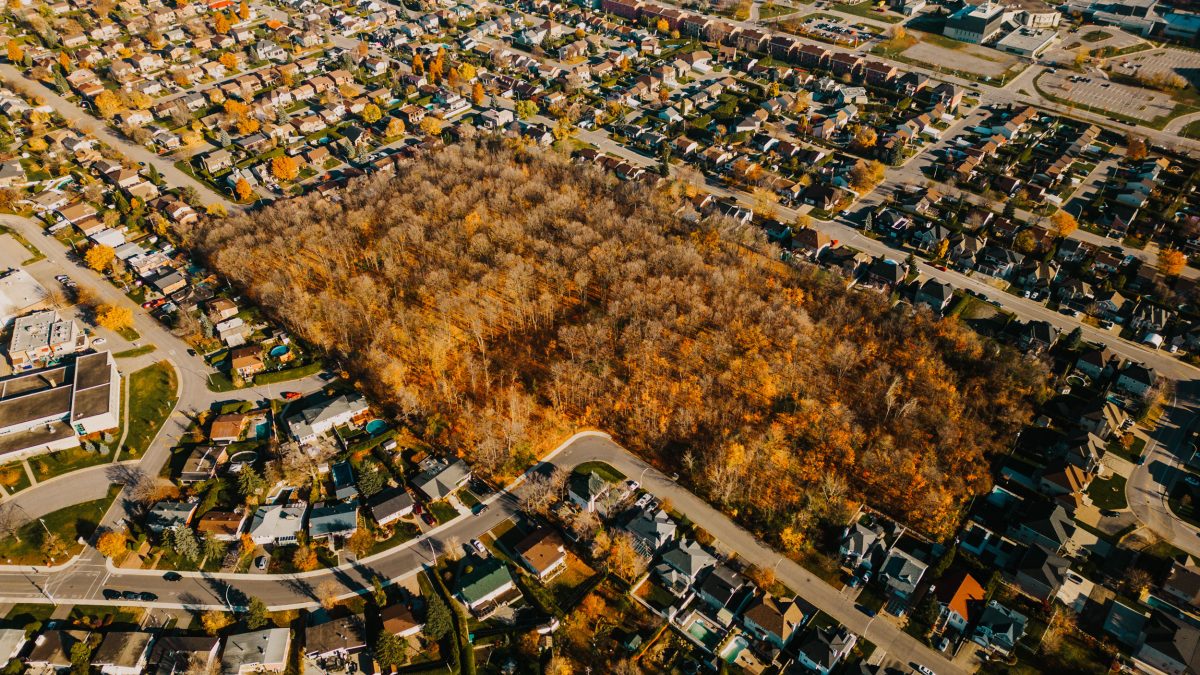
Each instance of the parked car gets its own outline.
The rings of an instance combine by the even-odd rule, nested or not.
[[[103,597],[107,600],[118,600],[122,598],[122,593],[114,589],[104,589],[102,593]]]
[[[126,600],[139,600],[140,596],[138,592],[130,590],[122,592],[122,597]]]
[[[255,565],[256,569],[263,570],[267,570],[267,564],[268,560],[266,556],[262,555],[263,556],[258,556],[255,560]]]
[[[436,526],[437,524],[436,520],[430,513],[426,512],[421,514],[421,518],[430,526]]]
[[[286,391],[282,393],[283,400],[292,400],[299,399],[302,395],[298,392],[290,391]]]
[[[652,495],[648,493],[641,496],[635,503],[635,507],[639,508],[643,508],[647,506],[652,499]]]
[[[472,546],[481,556],[487,556],[488,552],[486,548],[479,539],[474,539],[470,541]]]
[[[177,572],[173,571],[169,571],[162,576],[164,580],[173,582],[182,579],[182,575]]]
[[[1193,487],[1200,487],[1200,478],[1193,474],[1186,474],[1184,478],[1184,482]]]
[[[94,346],[101,346],[106,343],[106,339],[102,337],[96,337],[90,342]]]
[[[138,594],[140,599],[145,602],[153,602],[159,599],[157,595],[150,592],[144,591]]]
[[[640,487],[640,482],[630,479],[625,482],[626,488],[629,492],[633,492],[637,491]]]

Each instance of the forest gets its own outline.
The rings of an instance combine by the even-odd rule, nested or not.
[[[848,290],[842,277],[811,266],[784,264],[754,228],[698,216],[687,203],[687,186],[650,187],[620,181],[559,154],[490,143],[446,148],[384,176],[366,177],[333,197],[307,195],[257,212],[199,224],[184,235],[210,263],[304,339],[338,356],[367,392],[406,420],[426,441],[464,456],[485,476],[512,476],[578,426],[607,430],[626,447],[683,476],[700,494],[794,550],[844,515],[847,502],[860,499],[937,538],[952,532],[967,500],[990,486],[989,458],[1006,450],[1045,387],[1043,368],[949,320],[902,305],[892,308],[885,295]]]

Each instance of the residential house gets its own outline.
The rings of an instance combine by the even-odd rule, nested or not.
[[[857,641],[857,636],[840,625],[813,630],[801,639],[797,647],[797,662],[819,675],[828,675],[851,650]]]
[[[300,502],[295,504],[272,504],[260,506],[255,512],[248,532],[256,544],[290,545],[297,543],[308,510],[307,503]]]
[[[1172,566],[1169,576],[1161,586],[1161,596],[1182,609],[1196,613],[1200,613],[1200,568],[1190,565],[1185,565],[1175,562]]]
[[[871,569],[876,552],[887,546],[884,540],[885,532],[883,527],[877,523],[869,525],[860,519],[847,529],[843,536],[839,549],[839,553],[844,565],[852,569],[858,569],[861,565]]]
[[[418,494],[430,501],[435,501],[447,498],[469,480],[471,475],[469,467],[456,457],[449,460],[427,460],[421,464],[422,472],[411,480],[412,487],[417,490]]]
[[[814,613],[812,606],[802,602],[799,597],[788,599],[778,597],[770,593],[765,593],[750,600],[743,613],[743,624],[749,633],[759,640],[769,643],[781,650],[791,639],[796,630],[802,626]]]
[[[232,371],[246,381],[252,380],[253,376],[265,370],[265,365],[262,355],[263,350],[261,345],[256,344],[237,347],[231,350],[229,354]]]
[[[228,455],[225,448],[208,445],[200,445],[193,448],[183,466],[179,479],[182,484],[187,484],[204,481],[215,477],[218,468],[228,460]]]
[[[190,524],[197,507],[197,502],[165,501],[159,501],[152,506],[146,516],[145,523],[148,530],[156,534],[160,534],[166,530],[181,527],[186,527]]]
[[[1153,673],[1165,673],[1169,675],[1177,675],[1200,672],[1200,630],[1183,618],[1176,618],[1161,612],[1155,612],[1146,626],[1144,640],[1133,655],[1133,662],[1138,671]]]
[[[1027,548],[1018,563],[1014,577],[1017,588],[1026,594],[1040,601],[1045,601],[1055,596],[1062,584],[1069,565],[1068,561],[1039,543]]]
[[[568,496],[570,500],[581,508],[589,512],[596,512],[599,501],[610,489],[611,485],[594,471],[587,474],[573,473],[568,482]]]
[[[385,526],[403,517],[407,516],[413,512],[414,500],[407,490],[402,487],[395,487],[386,489],[373,496],[369,505],[372,516],[380,526]]]
[[[1158,379],[1154,369],[1140,363],[1129,363],[1118,375],[1115,384],[1116,389],[1132,396],[1139,397],[1145,396],[1157,383]]]
[[[105,633],[101,642],[91,657],[91,666],[98,666],[104,675],[140,675],[147,664],[153,635],[147,632],[135,631],[111,631]]]
[[[192,671],[193,663],[216,664],[222,638],[211,636],[184,636],[164,634],[155,639],[148,661],[156,675],[184,675]]]
[[[542,581],[550,579],[566,568],[567,556],[564,543],[560,535],[555,531],[545,527],[539,527],[532,532],[515,545],[515,551],[521,563],[525,566]]]
[[[941,314],[950,304],[954,296],[954,289],[950,284],[931,278],[924,282],[916,293],[915,302],[926,306],[936,313]]]
[[[352,467],[349,461],[343,461],[333,465],[330,470],[336,499],[343,501],[358,497],[359,493],[355,481]]]
[[[219,541],[231,542],[238,541],[242,530],[249,518],[249,514],[244,510],[232,511],[219,511],[213,510],[206,513],[200,518],[197,524],[197,532],[203,535],[207,535]]]
[[[346,538],[354,534],[357,530],[357,515],[358,507],[356,501],[347,502],[317,503],[310,512],[308,526],[310,539],[315,540],[329,539],[333,541]]]
[[[405,604],[394,604],[380,610],[380,618],[383,630],[402,638],[409,637],[420,633],[424,626],[422,622],[418,622],[411,607]]]
[[[986,598],[986,592],[977,580],[964,570],[952,570],[941,577],[936,583],[934,594],[938,601],[940,609],[938,623],[943,630],[950,630],[960,634],[964,633],[968,625],[979,616],[979,612]]]
[[[262,630],[232,635],[226,637],[220,663],[220,675],[247,675],[265,673],[282,673],[287,665],[287,659],[291,643],[291,628],[271,628]]]
[[[927,568],[927,564],[911,553],[897,547],[893,547],[880,567],[878,579],[887,587],[892,605],[891,610],[898,615],[902,614]]]
[[[356,393],[349,393],[315,403],[288,418],[287,422],[290,432],[295,440],[302,443],[312,442],[335,427],[346,424],[366,415],[369,411],[369,406],[364,397]]]
[[[652,512],[648,510],[641,510],[624,528],[633,535],[635,545],[646,557],[651,557],[674,539],[676,535],[677,525],[664,510],[655,508]]]
[[[682,597],[695,584],[702,574],[716,565],[716,559],[697,542],[679,538],[673,547],[662,555],[661,562],[654,567],[653,572],[675,596]]]
[[[518,597],[520,593],[516,588],[513,578],[506,565],[498,557],[490,556],[472,565],[465,568],[458,578],[456,595],[477,618],[482,619],[488,617],[500,606]]]
[[[305,628],[304,656],[319,663],[326,660],[341,660],[366,648],[366,629],[364,617],[360,614],[352,614]]]
[[[1017,642],[1024,634],[1028,619],[1023,615],[993,600],[988,602],[971,636],[972,641],[988,650],[1007,656],[1011,654]]]
[[[715,567],[701,582],[697,589],[698,595],[716,614],[717,620],[727,627],[744,605],[753,591],[753,587],[741,574],[722,564]]]

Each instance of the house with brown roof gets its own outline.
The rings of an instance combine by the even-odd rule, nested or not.
[[[213,442],[219,444],[227,444],[239,441],[250,415],[242,413],[231,413],[216,416],[213,420],[210,427],[210,437]]]
[[[743,613],[743,623],[747,630],[758,639],[769,643],[780,649],[786,645],[795,633],[815,611],[806,611],[799,598],[782,599],[768,593],[753,599]],[[816,610],[809,605],[810,610]]]
[[[248,380],[265,369],[265,365],[262,356],[262,346],[257,344],[235,347],[230,353],[230,357],[232,370],[244,379]]]
[[[564,542],[557,532],[543,527],[534,531],[517,544],[515,548],[522,563],[542,581],[552,578],[566,567],[566,555]]]
[[[248,511],[210,511],[199,519],[197,529],[199,533],[211,535],[215,539],[221,541],[237,541],[248,517]]]
[[[417,620],[410,606],[406,604],[397,604],[386,607],[379,612],[383,630],[402,638],[417,634],[423,629],[423,623]]]

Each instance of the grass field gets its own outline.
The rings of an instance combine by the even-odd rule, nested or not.
[[[1126,478],[1114,473],[1110,478],[1103,480],[1097,479],[1092,481],[1087,493],[1097,508],[1112,510],[1124,509],[1128,506],[1125,494]]]
[[[177,398],[177,384],[175,370],[165,361],[147,367],[135,372],[129,376],[130,395],[128,417],[128,428],[124,444],[125,458],[138,458],[144,453],[174,408]]]
[[[597,473],[601,478],[614,483],[626,479],[625,475],[607,463],[599,461],[593,462],[586,462],[579,465],[574,469],[574,473],[585,475],[591,472]]]
[[[21,462],[10,463],[0,467],[0,483],[9,494],[14,494],[24,489],[30,485],[30,480]]]
[[[156,345],[145,345],[133,348],[112,354],[116,358],[131,358],[140,356],[154,352],[156,349]]]
[[[79,446],[78,448],[57,451],[35,457],[28,460],[39,483],[59,475],[111,461],[112,456],[88,451]]]
[[[66,553],[54,561],[60,565],[68,558],[78,554],[83,548],[76,539],[91,537],[102,518],[122,488],[115,484],[110,487],[107,495],[101,499],[81,503],[47,514],[41,518],[27,523],[20,528],[17,535],[0,541],[0,548],[3,552],[5,564],[43,564],[49,561],[48,543],[52,534],[62,542]]]

